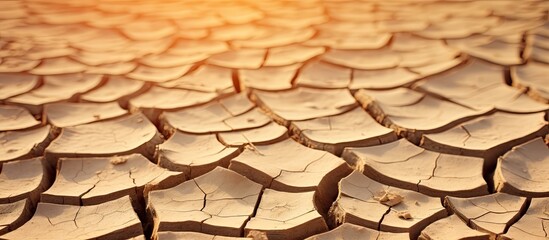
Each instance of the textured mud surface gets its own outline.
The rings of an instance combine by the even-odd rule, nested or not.
[[[0,239],[317,239],[442,239],[549,239],[549,2],[542,0],[518,1],[457,1],[425,0],[421,1],[245,0],[185,1],[171,0],[0,0]]]

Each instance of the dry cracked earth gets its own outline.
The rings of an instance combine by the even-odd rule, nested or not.
[[[342,1],[320,0],[293,1],[273,0],[259,1],[91,0],[0,0],[0,239],[253,239],[257,240],[330,239],[414,239],[427,240],[476,239],[549,239],[549,138],[547,116],[549,109],[549,1],[475,1],[397,0]]]

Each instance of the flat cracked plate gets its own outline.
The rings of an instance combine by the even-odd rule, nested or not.
[[[162,1],[146,0],[0,0],[0,239],[253,239],[257,240],[348,239],[442,239],[549,239],[549,15],[548,0],[511,1],[375,0],[309,0],[303,1],[269,0]]]

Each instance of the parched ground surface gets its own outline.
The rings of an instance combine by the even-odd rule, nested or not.
[[[368,0],[364,1],[306,0],[160,0],[4,0],[0,2],[0,239],[253,239],[257,240],[330,239],[426,239],[549,239],[549,1],[473,0]]]

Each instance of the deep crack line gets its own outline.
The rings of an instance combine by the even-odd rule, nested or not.
[[[381,231],[381,226],[384,219],[391,211],[392,208],[390,207],[388,207],[387,211],[384,213],[378,223],[377,230],[380,231]]]
[[[79,227],[77,223],[77,219],[79,215],[80,211],[82,208],[83,207],[79,207],[77,211],[73,220],[74,224],[78,229]]]
[[[548,233],[545,227],[545,222],[542,218],[541,222],[542,226],[542,230],[544,231],[545,235],[545,237],[548,237]]]
[[[472,136],[468,130],[464,125],[460,125],[460,128],[465,131],[465,132],[467,135],[462,141],[462,146],[464,146],[465,148],[466,143]]]
[[[193,181],[199,190],[204,194],[203,201],[203,206],[200,211],[203,212],[204,208],[205,209],[207,201],[206,199],[207,197],[207,193],[201,188],[200,187],[198,183],[197,183],[195,179],[193,179]]]

